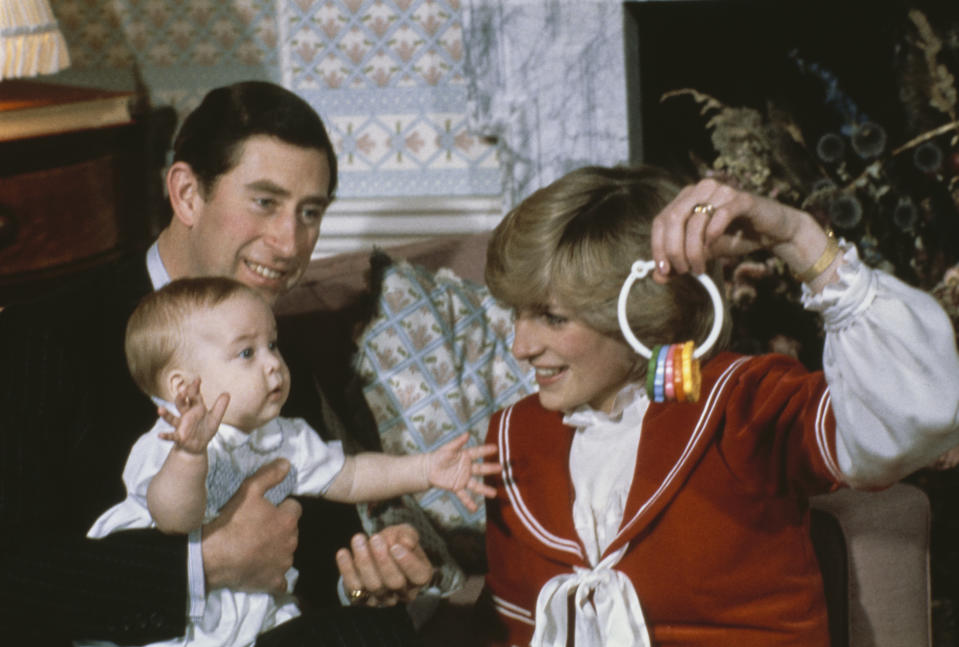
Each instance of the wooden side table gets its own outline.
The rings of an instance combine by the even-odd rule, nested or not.
[[[0,306],[49,290],[69,277],[114,258],[126,250],[144,247],[155,233],[157,202],[162,196],[160,169],[151,153],[151,129],[142,121],[123,125],[0,142]]]

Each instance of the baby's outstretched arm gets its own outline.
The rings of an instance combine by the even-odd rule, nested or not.
[[[470,511],[479,509],[469,493],[490,497],[495,496],[495,489],[484,484],[481,476],[501,472],[499,463],[478,460],[498,453],[494,444],[467,448],[468,434],[464,433],[432,452],[406,456],[399,456],[376,453],[363,453],[347,458],[343,468],[324,494],[329,499],[346,502],[373,501],[426,490],[433,486],[453,491]]]
[[[215,435],[229,402],[229,395],[224,393],[219,396],[211,409],[207,409],[199,389],[199,378],[177,395],[175,402],[179,417],[163,407],[159,409],[160,416],[174,428],[174,432],[163,432],[158,435],[163,439],[172,441],[174,445],[160,469],[149,484],[147,492],[147,503],[152,517],[161,531],[169,533],[187,533],[201,525],[206,505],[205,482],[208,468],[206,448]]]
[[[496,489],[484,484],[482,476],[501,472],[502,467],[496,462],[484,462],[476,460],[497,455],[497,447],[491,444],[468,448],[464,447],[470,437],[466,432],[434,451],[426,454],[429,485],[453,491],[469,511],[475,512],[478,507],[470,495],[470,491],[481,496],[496,497]]]

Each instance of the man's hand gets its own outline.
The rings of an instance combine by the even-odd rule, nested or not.
[[[298,539],[298,523],[302,507],[294,500],[289,498],[276,507],[263,497],[265,492],[282,481],[289,470],[289,463],[284,459],[277,459],[262,467],[245,481],[238,491],[223,508],[216,519],[203,527],[202,545],[204,568],[208,588],[228,587],[242,591],[280,594],[287,591],[286,572],[291,568]]]
[[[368,539],[361,533],[352,538],[351,549],[343,548],[336,553],[336,560],[347,594],[353,591],[364,591],[370,595],[364,602],[370,606],[389,606],[412,600],[432,578],[433,568],[419,543],[418,532],[407,523],[387,527]]]

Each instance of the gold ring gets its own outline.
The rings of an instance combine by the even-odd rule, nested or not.
[[[361,604],[365,602],[369,599],[369,594],[365,589],[360,588],[349,591],[348,596],[350,604],[353,605]]]
[[[692,213],[696,214],[703,213],[708,217],[710,217],[714,214],[716,209],[715,206],[710,203],[696,203],[692,209]]]

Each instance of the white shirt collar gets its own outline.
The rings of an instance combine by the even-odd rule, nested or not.
[[[160,256],[158,248],[158,239],[149,248],[146,255],[147,270],[154,290],[160,289],[162,287],[171,282],[171,278],[164,265]]]

